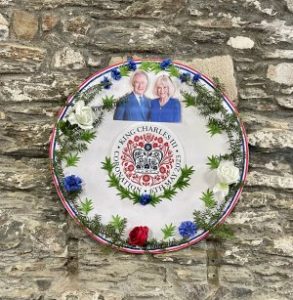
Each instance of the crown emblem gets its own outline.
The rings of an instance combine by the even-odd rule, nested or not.
[[[153,149],[152,145],[150,143],[146,143],[143,148],[136,148],[133,152],[133,159],[135,163],[135,170],[137,173],[150,174],[158,174],[159,172],[159,168],[161,160],[162,162],[163,155],[162,151],[157,149]]]

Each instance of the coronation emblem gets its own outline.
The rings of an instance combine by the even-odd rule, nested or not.
[[[178,140],[170,130],[158,125],[145,125],[140,124],[130,128],[117,138],[114,144],[112,152],[112,160],[114,163],[114,173],[119,179],[122,185],[135,191],[144,192],[159,192],[165,187],[172,186],[180,174],[180,170],[184,163],[183,156],[183,152]]]

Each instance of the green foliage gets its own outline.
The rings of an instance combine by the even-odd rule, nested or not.
[[[183,92],[183,103],[185,103],[186,107],[195,106],[196,106],[196,97],[189,93],[185,92]]]
[[[96,133],[95,131],[85,130],[81,132],[80,136],[80,140],[84,141],[88,143],[92,142],[96,137]]]
[[[175,232],[176,226],[171,223],[172,224],[167,225],[167,223],[164,228],[161,229],[161,231],[162,231],[164,235],[163,239],[168,239],[174,236],[175,234]]]
[[[117,233],[122,234],[123,231],[125,230],[127,222],[126,218],[123,218],[118,215],[114,216],[112,216],[112,220],[111,218],[110,224],[114,229]]]
[[[92,211],[94,207],[93,206],[93,201],[90,199],[86,198],[83,202],[82,201],[80,205],[80,209],[86,216],[88,215],[90,211]]]
[[[139,67],[139,69],[144,71],[147,72],[151,71],[152,67],[152,64],[154,63],[145,61],[141,63]]]
[[[74,154],[70,153],[69,155],[64,157],[66,161],[66,167],[76,167],[78,162],[79,162],[80,158],[77,154]]]
[[[122,66],[120,66],[119,69],[121,76],[129,76],[129,74],[130,70],[129,70],[128,66],[124,65]]]
[[[108,172],[112,172],[112,171],[114,167],[114,166],[111,161],[111,158],[109,157],[105,157],[105,161],[103,162],[102,163],[102,169],[106,170]]]
[[[213,118],[210,118],[208,124],[208,131],[206,131],[212,135],[210,136],[214,136],[214,135],[222,133],[222,128],[221,123],[217,120]]]
[[[177,77],[177,79],[180,75],[180,72],[178,68],[173,65],[172,65],[168,67],[167,70],[169,72],[170,76]]]
[[[181,173],[179,177],[173,187],[175,189],[179,188],[181,190],[189,186],[189,182],[191,178],[191,176],[194,172],[195,171],[192,166],[190,167],[189,167],[186,166],[181,169]]]
[[[220,156],[216,156],[212,155],[211,157],[208,157],[209,162],[205,164],[209,165],[209,166],[211,170],[216,169],[217,169],[219,165],[221,160]]]
[[[116,102],[114,96],[112,95],[110,96],[106,96],[103,98],[102,99],[103,103],[103,107],[102,108],[109,111],[113,109],[115,105]]]
[[[202,197],[200,198],[204,203],[206,207],[211,209],[215,207],[216,205],[216,200],[215,202],[213,191],[212,191],[208,189],[207,190],[207,191],[202,193]]]

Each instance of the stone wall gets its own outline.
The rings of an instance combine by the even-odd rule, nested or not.
[[[293,151],[292,115],[293,101],[293,0],[287,0],[172,0],[95,0],[0,0],[0,200],[0,299],[49,299],[96,299],[103,300],[166,299],[170,300],[223,299],[280,300],[293,299],[293,231],[292,227]],[[139,256],[109,252],[86,236],[67,214],[52,187],[47,158],[49,136],[57,111],[64,103],[66,98],[91,73],[126,55],[136,55],[140,57],[168,57],[185,61],[208,74],[217,75],[226,83],[228,93],[237,103],[249,135],[251,160],[248,180],[240,201],[228,221],[235,230],[235,240],[217,240],[211,238],[185,250],[165,255]]]

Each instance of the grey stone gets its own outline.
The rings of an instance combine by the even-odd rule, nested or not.
[[[281,63],[277,65],[270,65],[267,72],[267,77],[271,80],[281,84],[292,85],[293,85],[293,63]]]
[[[17,37],[24,39],[32,39],[36,36],[38,29],[38,21],[37,16],[33,14],[25,11],[23,11],[18,10],[13,12],[12,26],[13,30]]]
[[[257,147],[269,149],[271,149],[293,148],[293,137],[292,133],[288,130],[286,130],[278,128],[279,129],[263,129],[249,134],[249,141],[250,145]]]
[[[7,39],[9,35],[9,27],[8,27],[9,25],[7,21],[1,13],[0,15],[0,41],[7,40]]]
[[[228,45],[234,48],[239,49],[252,49],[254,46],[254,41],[251,39],[247,37],[243,36],[237,36],[235,37],[230,37],[227,43],[227,45]]]
[[[84,58],[80,52],[68,47],[64,47],[63,49],[59,50],[55,53],[53,57],[52,64],[53,68],[60,69],[62,68],[68,70],[76,70],[81,69],[85,66],[85,62]]]
[[[293,13],[293,1],[291,0],[285,0],[287,4],[288,10]]]
[[[289,108],[289,109],[293,109],[293,100],[292,96],[287,96],[289,97],[277,97],[276,100],[278,104],[282,107]]]

